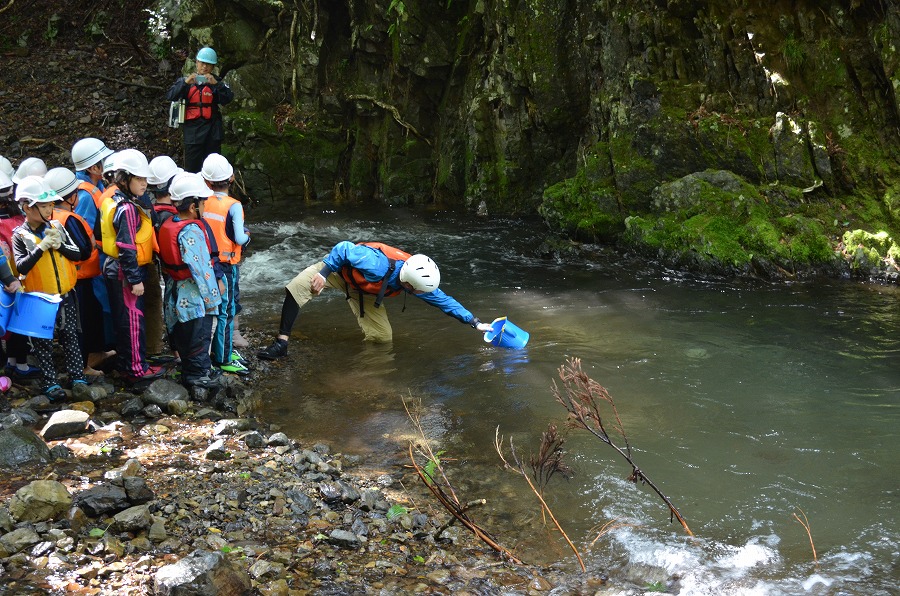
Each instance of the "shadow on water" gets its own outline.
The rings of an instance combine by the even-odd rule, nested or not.
[[[639,464],[683,512],[699,539],[688,540],[649,490],[623,481],[631,471],[611,450],[584,435],[572,434],[566,446],[577,477],[553,483],[546,493],[552,507],[595,569],[616,569],[621,579],[678,578],[681,594],[887,594],[896,588],[900,462],[900,294],[897,287],[837,282],[779,283],[696,278],[598,248],[582,261],[548,260],[534,253],[543,233],[540,227],[403,210],[356,213],[321,210],[285,223],[265,223],[265,213],[253,214],[254,249],[242,266],[241,279],[246,324],[275,329],[285,282],[340,240],[379,240],[434,257],[442,271],[442,287],[483,320],[505,315],[532,335],[525,351],[504,350],[487,345],[479,334],[412,297],[386,301],[396,336],[391,346],[366,346],[341,294],[322,295],[301,311],[292,342],[293,366],[279,366],[264,381],[273,395],[260,414],[298,437],[331,439],[343,451],[364,453],[388,467],[403,465],[411,432],[402,400],[421,400],[428,437],[455,458],[450,470],[466,498],[489,498],[484,523],[533,562],[573,564],[562,543],[543,526],[533,497],[521,480],[502,471],[492,445],[496,427],[526,452],[534,451],[548,422],[562,423],[564,411],[553,401],[551,385],[566,357],[581,357],[586,372],[614,396]],[[813,566],[808,537],[791,515],[801,509],[808,515],[821,562]],[[590,546],[600,525],[612,520],[621,525]]]

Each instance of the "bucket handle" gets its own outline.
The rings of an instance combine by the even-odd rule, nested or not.
[[[10,308],[14,306],[17,300],[18,294],[18,292],[14,292],[16,293],[13,293],[13,298],[11,303],[7,305],[3,303],[1,299],[0,301],[0,308]],[[0,294],[9,293],[7,292],[0,292]]]

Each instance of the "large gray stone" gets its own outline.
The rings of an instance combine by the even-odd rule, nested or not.
[[[88,413],[76,410],[61,410],[52,415],[40,433],[45,440],[53,440],[59,438],[80,434],[86,430],[88,421],[91,417]]]
[[[40,542],[40,537],[32,528],[24,527],[12,531],[0,537],[0,544],[8,553],[16,553],[24,549],[32,546]]]
[[[9,501],[9,514],[18,521],[38,522],[54,519],[67,512],[72,502],[72,498],[67,489],[62,483],[51,480],[37,480],[19,489]]]
[[[236,596],[248,594],[251,588],[250,576],[244,571],[233,568],[222,553],[197,550],[178,562],[159,569],[154,576],[154,593],[160,596]]]
[[[16,468],[20,466],[49,463],[53,459],[49,448],[43,440],[30,429],[20,426],[14,426],[0,431],[0,468]]]
[[[148,504],[131,507],[118,513],[114,517],[116,527],[120,530],[126,532],[138,532],[151,526],[152,520]]]
[[[189,395],[187,389],[179,384],[167,379],[157,379],[152,383],[142,395],[143,401],[147,404],[153,404],[165,408],[171,401],[176,400],[189,401]]]

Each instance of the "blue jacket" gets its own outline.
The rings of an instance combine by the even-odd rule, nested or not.
[[[369,281],[378,282],[384,277],[390,267],[388,257],[378,250],[367,246],[357,245],[348,241],[338,242],[324,260],[324,266],[320,272],[322,276],[327,278],[329,274],[339,272],[343,267],[348,266],[359,271]],[[464,323],[471,324],[475,318],[473,314],[465,308],[456,300],[439,289],[423,294],[417,294],[407,291],[401,284],[399,278],[401,267],[397,266],[387,281],[388,290],[407,292]]]

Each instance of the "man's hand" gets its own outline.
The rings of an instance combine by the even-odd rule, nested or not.
[[[207,84],[210,85],[216,85],[218,82],[216,78],[214,77],[212,73],[210,73],[205,75],[207,80]]]
[[[310,285],[310,288],[313,294],[316,295],[320,294],[324,288],[326,283],[326,278],[319,273],[317,273],[313,278]]]
[[[475,328],[480,332],[486,332],[491,331],[492,327],[492,325],[488,323],[479,323]]]
[[[197,73],[193,73],[184,79],[186,84],[194,84],[196,79]]]
[[[11,283],[7,286],[5,286],[5,290],[10,293],[14,293],[20,291],[22,288],[21,282],[17,279]]]
[[[141,283],[131,285],[131,290],[134,296],[139,297],[143,295],[145,290],[143,282],[139,282]]]

